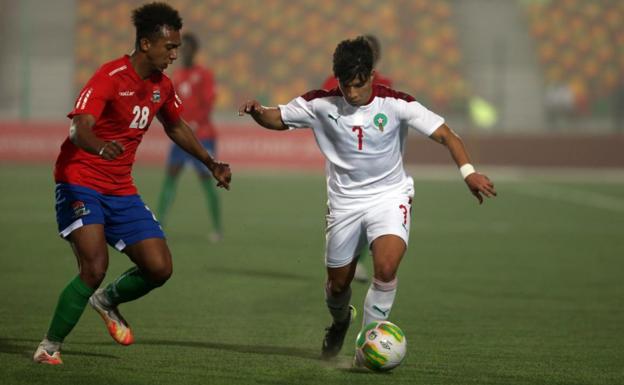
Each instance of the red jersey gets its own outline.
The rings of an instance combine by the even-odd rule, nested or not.
[[[62,144],[60,153],[57,159],[54,173],[55,181],[88,187],[106,195],[131,195],[137,193],[131,174],[137,148],[154,117],[158,114],[166,122],[174,123],[179,120],[182,107],[181,102],[175,93],[171,80],[163,73],[155,73],[144,81],[135,71],[127,55],[119,59],[107,63],[100,67],[79,94],[73,110],[67,115],[70,119],[79,114],[89,114],[95,117],[96,122],[92,129],[95,135],[105,141],[115,141],[123,145],[126,150],[117,158],[110,161],[80,149],[67,138]]]
[[[195,65],[189,68],[180,68],[174,71],[172,78],[176,87],[176,91],[184,103],[184,110],[183,117],[195,131],[195,134],[199,140],[210,139],[216,139],[216,132],[211,120],[211,115],[216,96],[214,78],[211,71],[200,66]]]
[[[373,80],[373,85],[383,85],[389,88],[392,88],[392,81],[388,78],[383,76],[378,72],[376,70]],[[338,80],[333,76],[329,76],[323,84],[321,88],[325,90],[330,90],[338,87]]]

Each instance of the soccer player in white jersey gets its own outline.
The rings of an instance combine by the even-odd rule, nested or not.
[[[482,203],[483,196],[492,197],[496,195],[493,184],[486,176],[475,171],[461,139],[445,123],[443,118],[425,108],[409,95],[380,85],[373,86],[373,51],[363,36],[354,39],[342,41],[336,48],[333,58],[333,71],[339,82],[338,89],[311,91],[279,107],[265,107],[255,100],[249,100],[240,107],[239,115],[248,114],[260,125],[271,130],[284,130],[308,127],[312,129],[319,147],[326,159],[328,205],[325,262],[327,268],[326,303],[333,320],[331,326],[327,328],[322,347],[322,358],[329,359],[335,357],[340,351],[348,328],[355,315],[355,308],[350,305],[351,291],[350,287],[359,253],[364,246],[369,247],[373,255],[374,277],[364,302],[363,325],[375,321],[388,319],[397,290],[397,269],[408,245],[413,181],[405,172],[402,161],[402,153],[408,127],[446,146],[458,167],[471,193]]]

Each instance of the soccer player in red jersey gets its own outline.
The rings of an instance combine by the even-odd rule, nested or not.
[[[160,225],[137,193],[131,174],[137,148],[154,117],[161,121],[169,137],[181,147],[205,164],[221,187],[229,188],[231,173],[228,165],[214,160],[196,139],[191,128],[180,118],[181,104],[168,77],[162,72],[177,58],[182,21],[177,11],[165,3],[150,3],[133,11],[132,19],[136,30],[135,48],[132,54],[107,63],[100,67],[83,89],[68,117],[72,119],[69,135],[63,144],[55,168],[57,221],[60,235],[70,243],[78,262],[79,274],[62,290],[48,330],[32,358],[36,363],[61,364],[60,348],[63,341],[78,321],[88,301],[104,320],[109,332],[116,342],[126,346],[134,342],[133,334],[117,308],[119,304],[137,299],[165,283],[172,273],[172,258]],[[104,278],[108,264],[107,243],[126,254],[135,265],[106,287],[98,289]]]
[[[213,73],[208,69],[196,64],[195,60],[199,47],[199,42],[195,35],[186,32],[182,37],[182,44],[180,52],[182,67],[173,72],[173,81],[176,86],[176,91],[184,103],[184,118],[195,131],[196,136],[207,151],[214,157],[216,153],[216,144],[217,134],[211,119],[211,115],[216,95]],[[159,200],[157,213],[160,222],[164,227],[167,214],[174,199],[176,187],[181,171],[186,163],[192,163],[199,176],[211,217],[213,228],[210,239],[216,242],[222,238],[222,228],[219,198],[210,172],[203,163],[192,157],[179,146],[174,143],[171,147],[167,161],[165,178]]]

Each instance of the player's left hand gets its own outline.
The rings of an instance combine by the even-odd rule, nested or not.
[[[465,178],[465,182],[473,195],[478,199],[480,205],[483,203],[483,195],[489,198],[497,196],[497,193],[494,188],[494,185],[489,179],[486,175],[481,174],[476,171]]]
[[[217,181],[217,186],[229,190],[229,186],[232,176],[229,164],[219,162],[215,162],[211,170],[212,174]]]

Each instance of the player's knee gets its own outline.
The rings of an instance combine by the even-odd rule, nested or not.
[[[332,279],[327,282],[327,288],[328,294],[329,294],[334,297],[340,296],[341,295],[348,291],[350,287],[350,283],[345,280],[337,279]]]
[[[379,281],[384,282],[389,282],[393,281],[396,277],[396,267],[389,264],[382,264],[384,265],[376,266],[374,274],[374,278]]]
[[[80,277],[83,282],[89,286],[93,288],[98,288],[103,281],[106,275],[106,268],[101,266],[82,266],[80,270]]]
[[[165,284],[172,275],[172,266],[169,264],[164,264],[158,267],[147,272],[148,278],[155,286],[161,286]]]

